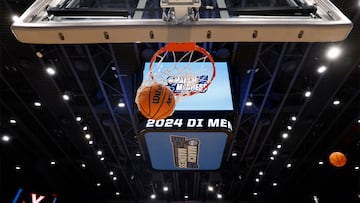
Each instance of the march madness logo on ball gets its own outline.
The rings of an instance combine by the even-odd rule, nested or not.
[[[203,75],[199,76],[189,76],[185,77],[181,76],[169,76],[167,79],[167,86],[175,93],[180,93],[183,91],[200,91],[200,93],[203,93],[207,91],[207,88],[204,89],[208,82],[208,75]]]

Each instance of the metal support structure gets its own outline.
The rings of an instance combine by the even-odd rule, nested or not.
[[[263,44],[261,43],[260,43],[257,49],[257,51],[254,63],[250,73],[249,79],[247,85],[243,98],[244,99],[240,101],[239,105],[240,109],[238,115],[236,124],[234,130],[234,137],[230,147],[228,155],[226,160],[229,161],[234,145],[235,139],[238,135],[241,121],[244,113],[246,100],[247,100],[250,92],[250,90],[255,73],[255,70],[257,66],[258,62],[260,58],[260,54],[262,49]]]
[[[281,63],[288,45],[288,43],[284,43],[282,50],[279,56],[276,64],[275,69],[272,74],[272,76],[269,83],[267,88],[258,113],[254,123],[248,140],[241,156],[240,162],[242,162],[244,159],[247,152],[248,148],[253,136],[257,125],[261,116],[266,102],[271,89],[277,75],[278,71],[280,68]]]
[[[124,169],[119,160],[116,153],[112,146],[112,144],[109,138],[101,124],[100,120],[94,108],[93,108],[89,98],[84,88],[78,75],[75,70],[69,57],[63,45],[59,45],[61,51],[64,56],[67,63],[70,68],[72,73],[80,88],[89,107],[102,133],[104,137],[115,160],[125,181],[127,184],[134,198],[138,197],[137,196],[133,188],[128,179]],[[117,187],[117,185],[114,186]],[[93,63],[92,66],[94,65]]]
[[[290,94],[291,90],[294,85],[297,78],[310,52],[312,45],[313,44],[309,44],[306,49],[302,58],[289,84],[284,96],[283,97],[275,114],[273,117],[271,124],[267,131],[261,144],[257,152],[255,157],[252,162],[248,171],[245,176],[244,181],[245,182],[247,181],[259,157],[261,152],[265,145],[275,124],[277,119],[281,112],[287,99]],[[241,190],[243,189],[242,187]]]

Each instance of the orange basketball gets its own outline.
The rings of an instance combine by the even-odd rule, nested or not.
[[[346,164],[347,160],[346,156],[343,153],[339,152],[332,152],[329,157],[329,161],[333,166],[338,167],[342,167]]]
[[[136,103],[141,114],[145,117],[149,119],[159,120],[160,119],[164,119],[172,115],[174,111],[175,107],[175,98],[173,93],[170,88],[162,84],[156,83],[149,86],[142,87],[138,93],[136,99]]]

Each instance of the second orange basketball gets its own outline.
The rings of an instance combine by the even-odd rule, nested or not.
[[[176,104],[174,95],[170,88],[162,84],[158,83],[154,83],[154,84],[147,86],[141,88],[136,97],[135,101],[141,114],[145,117],[149,119],[159,120],[160,119],[164,119],[172,115],[174,111]]]

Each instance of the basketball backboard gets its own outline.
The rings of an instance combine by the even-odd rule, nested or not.
[[[88,1],[66,0],[36,0],[20,17],[11,27],[14,34],[18,40],[25,43],[42,44],[70,44],[93,43],[117,43],[140,42],[319,42],[340,41],[345,39],[352,29],[352,22],[336,7],[328,0],[317,0],[281,1],[266,1],[260,0],[248,2],[244,1],[216,0],[216,5],[204,5],[197,1],[181,0],[175,1],[149,1],[145,0],[131,1]],[[181,3],[191,4],[187,7],[189,18],[184,21],[172,21],[172,12],[185,4]]]

